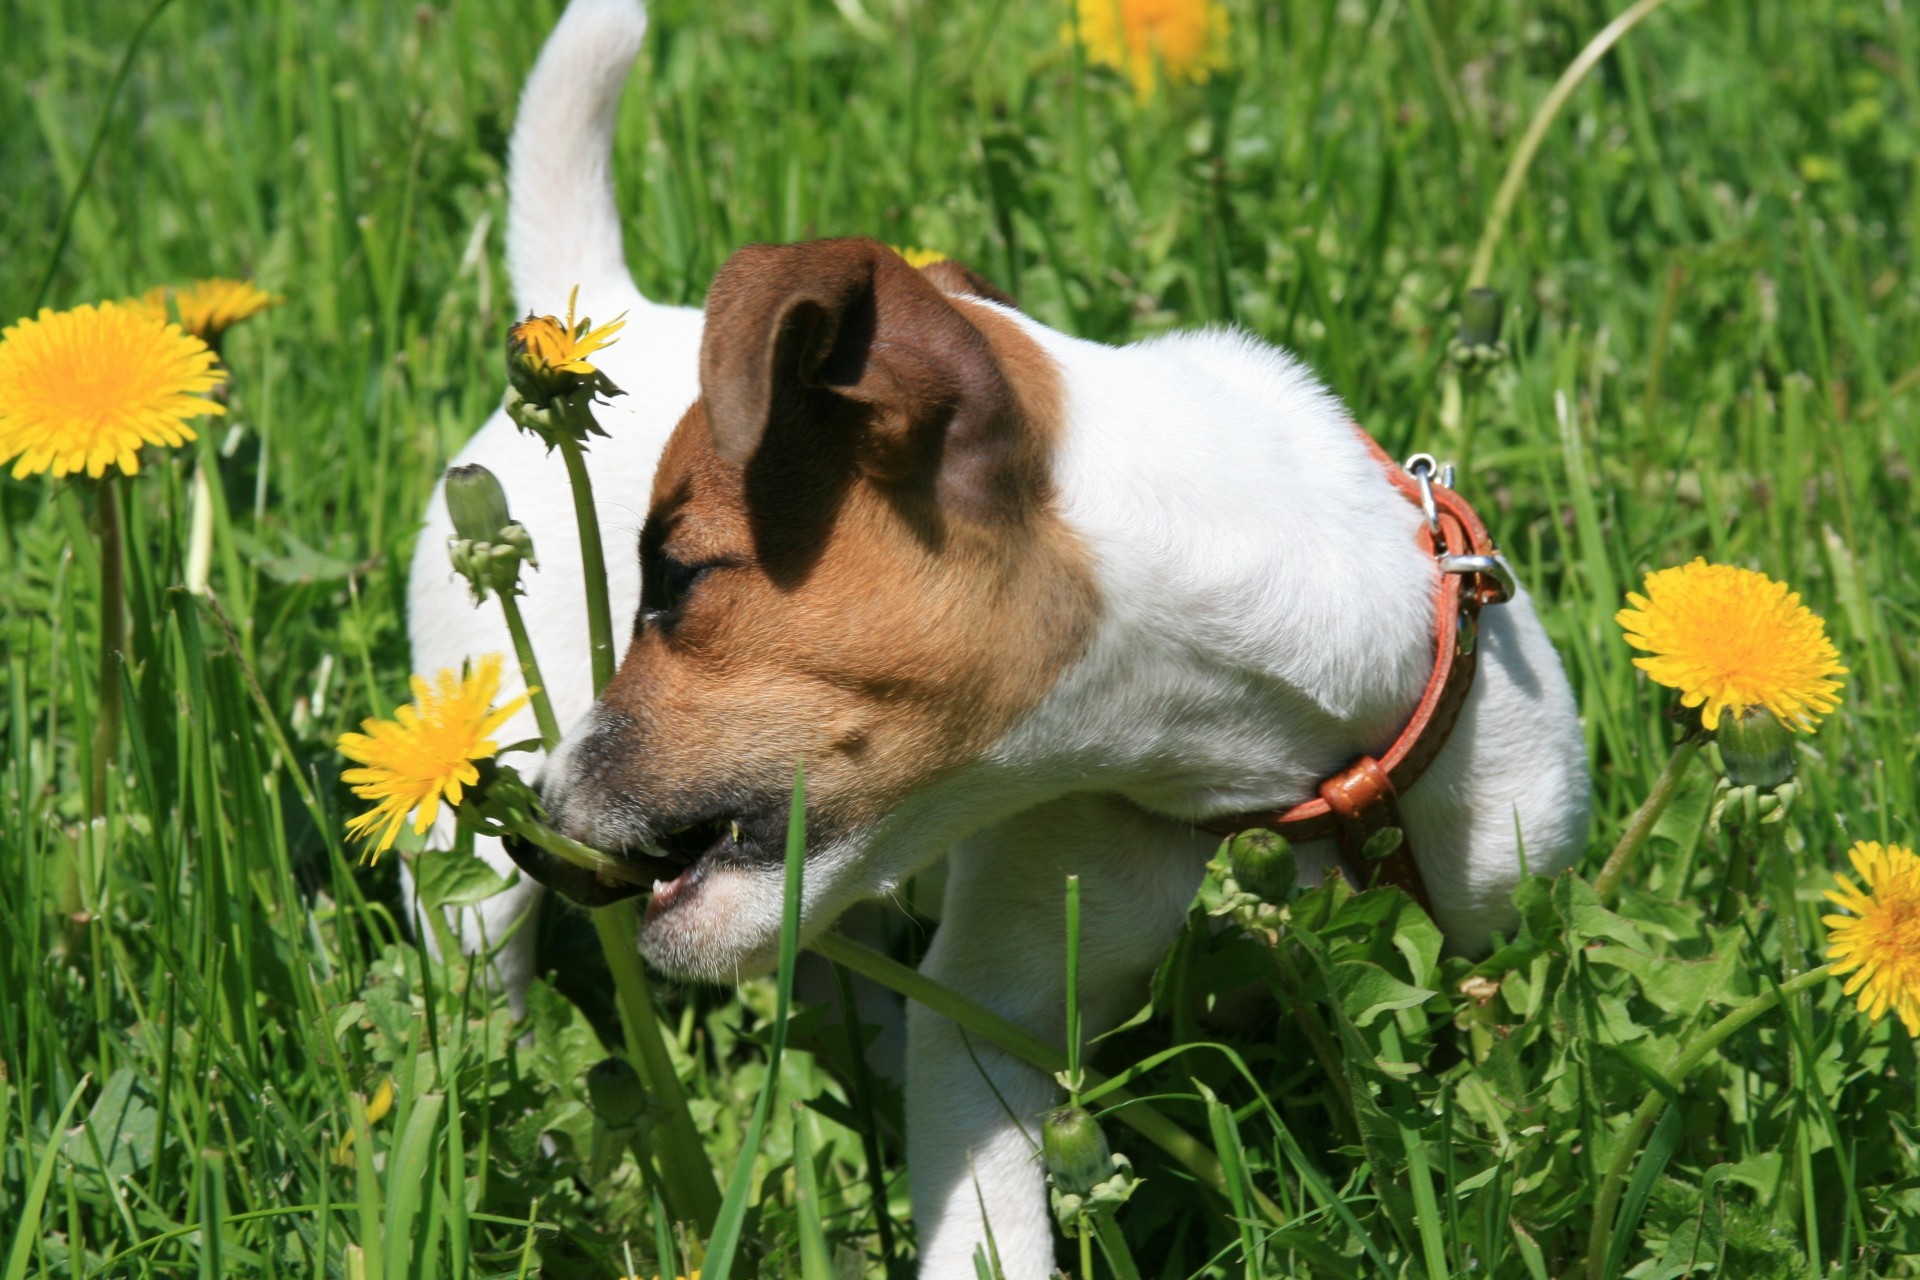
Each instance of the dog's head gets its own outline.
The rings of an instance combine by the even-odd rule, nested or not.
[[[968,793],[970,769],[1048,694],[1090,640],[1097,599],[1084,551],[1056,513],[1049,471],[1060,400],[1052,365],[984,282],[953,263],[918,272],[877,241],[845,240],[743,248],[718,275],[707,303],[699,399],[675,429],[658,469],[639,546],[644,597],[618,675],[548,768],[545,798],[557,824],[574,838],[633,858],[658,878],[640,937],[649,960],[672,973],[726,980],[770,965],[776,953],[784,841],[796,764],[804,762],[809,856],[805,910],[816,925],[856,898],[886,889],[939,852]],[[667,852],[665,863],[638,852],[647,845]]]

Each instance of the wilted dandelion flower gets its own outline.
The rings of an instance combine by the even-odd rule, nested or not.
[[[1226,8],[1212,0],[1075,0],[1075,24],[1064,33],[1071,41],[1076,27],[1089,62],[1118,69],[1131,80],[1137,100],[1143,103],[1153,96],[1158,71],[1174,82],[1205,82],[1213,70],[1226,67],[1229,20]]]
[[[0,462],[15,458],[14,478],[49,471],[56,477],[81,472],[98,479],[111,466],[136,474],[142,444],[178,446],[196,437],[186,419],[225,411],[221,404],[201,397],[226,379],[205,342],[142,310],[108,302],[57,312],[47,309],[0,332]]]
[[[158,286],[126,304],[144,307],[162,319],[168,317],[167,302],[170,294],[178,311],[182,328],[211,344],[216,344],[227,329],[285,300],[263,291],[252,282],[222,278],[208,278],[184,287]]]
[[[1826,891],[1825,898],[1852,914],[1822,917],[1830,932],[1827,955],[1835,975],[1848,975],[1843,989],[1874,1022],[1891,1010],[1896,1012],[1910,1035],[1920,1036],[1920,860],[1909,847],[1860,841],[1853,846],[1848,858],[1866,884],[1864,891],[1845,875],[1835,874],[1839,889]]]
[[[624,327],[624,316],[597,328],[590,328],[590,321],[575,319],[578,289],[577,285],[570,294],[567,316],[564,323],[552,316],[529,316],[509,330],[509,350],[512,357],[525,363],[536,375],[570,374],[590,377],[599,370],[585,358],[615,341],[614,335]]]
[[[909,266],[917,270],[934,264],[948,260],[948,255],[938,250],[909,246],[890,246]]]
[[[376,802],[374,808],[348,821],[347,832],[351,838],[378,836],[373,857],[389,849],[408,813],[414,812],[414,831],[425,832],[436,819],[441,801],[458,806],[465,788],[479,780],[475,762],[493,756],[498,746],[491,736],[528,700],[524,694],[499,709],[492,706],[500,687],[502,659],[496,652],[480,659],[466,678],[451,669],[441,671],[432,684],[418,674],[411,678],[414,703],[397,708],[393,721],[370,718],[363,722],[364,733],[342,733],[336,747],[343,755],[365,767],[342,771],[342,778],[361,799]]]
[[[1723,712],[1740,713],[1753,706],[1765,707],[1790,729],[1809,730],[1838,705],[1840,683],[1832,677],[1846,675],[1820,617],[1801,604],[1799,595],[1759,572],[1695,559],[1693,563],[1648,574],[1645,595],[1628,592],[1630,607],[1615,614],[1629,645],[1650,655],[1633,661],[1658,683],[1679,690],[1683,706],[1700,708],[1702,723],[1710,731],[1718,728]]]

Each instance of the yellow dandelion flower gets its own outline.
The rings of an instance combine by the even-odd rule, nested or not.
[[[125,299],[121,305],[141,310],[163,320],[169,317],[169,298],[177,308],[182,328],[210,344],[216,344],[227,329],[285,300],[261,290],[253,282],[211,277],[184,287],[156,286],[137,298]]]
[[[364,733],[342,733],[336,744],[340,753],[366,767],[344,770],[342,776],[359,798],[376,802],[374,808],[348,821],[347,834],[355,839],[377,835],[374,858],[389,848],[410,811],[414,813],[414,831],[424,833],[436,819],[442,799],[457,807],[466,788],[479,780],[475,762],[493,756],[498,746],[491,736],[528,700],[524,694],[497,710],[492,704],[500,688],[502,658],[497,652],[481,658],[466,678],[451,669],[441,671],[432,684],[416,674],[411,681],[415,702],[397,708],[393,721],[370,718],[363,722]]]
[[[937,250],[908,246],[889,246],[911,267],[917,270],[949,259],[948,255]]]
[[[209,278],[173,291],[174,302],[179,311],[182,326],[211,344],[216,342],[226,329],[284,301],[281,297],[267,293],[248,281],[219,278]]]
[[[1836,976],[1848,975],[1843,989],[1874,1022],[1891,1010],[1898,1015],[1910,1035],[1920,1036],[1920,860],[1908,846],[1856,842],[1848,858],[1866,884],[1864,891],[1845,875],[1835,874],[1838,890],[1825,891],[1825,898],[1852,914],[1822,917],[1830,932],[1827,955]]]
[[[178,446],[196,437],[186,419],[226,411],[220,403],[200,397],[226,379],[206,343],[137,308],[107,302],[58,312],[47,309],[0,332],[0,464],[15,457],[14,478],[49,471],[57,478],[82,471],[97,479],[111,466],[136,474],[142,444]]]
[[[575,321],[578,289],[577,285],[570,294],[568,312],[564,323],[552,316],[529,316],[509,330],[509,349],[512,354],[525,361],[536,375],[544,378],[556,374],[592,375],[599,370],[585,357],[615,342],[615,334],[624,327],[624,315],[605,325],[589,329],[590,321]]]
[[[1764,707],[1791,729],[1808,730],[1839,704],[1840,683],[1831,677],[1847,674],[1819,616],[1801,604],[1799,595],[1761,573],[1697,559],[1693,563],[1648,574],[1645,595],[1628,592],[1630,607],[1615,614],[1629,645],[1650,654],[1633,662],[1658,683],[1681,691],[1683,706],[1700,708],[1703,725],[1716,730],[1723,712],[1738,714],[1753,706]]]
[[[1155,92],[1158,73],[1175,82],[1205,83],[1212,71],[1228,66],[1229,17],[1225,8],[1212,0],[1075,0],[1075,20],[1062,35],[1071,43],[1076,30],[1089,62],[1118,69],[1130,79],[1138,102],[1147,103]]]

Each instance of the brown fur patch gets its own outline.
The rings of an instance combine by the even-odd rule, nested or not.
[[[949,299],[880,245],[842,241],[737,254],[714,286],[701,399],[678,425],[658,468],[642,548],[647,606],[616,678],[603,697],[602,727],[583,747],[568,801],[690,821],[785,796],[796,760],[806,761],[810,821],[839,832],[879,820],[911,791],[976,758],[1046,695],[1090,639],[1099,607],[1085,551],[1055,512],[1048,467],[1060,421],[1060,392],[1053,364],[1007,317],[969,299]],[[678,603],[655,585],[686,576],[685,567],[706,568]]]

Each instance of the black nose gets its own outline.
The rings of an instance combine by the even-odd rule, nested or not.
[[[648,885],[631,882],[619,882],[603,879],[590,871],[561,859],[516,835],[502,837],[506,850],[523,872],[537,882],[560,893],[578,904],[590,908],[604,906],[648,891]]]

